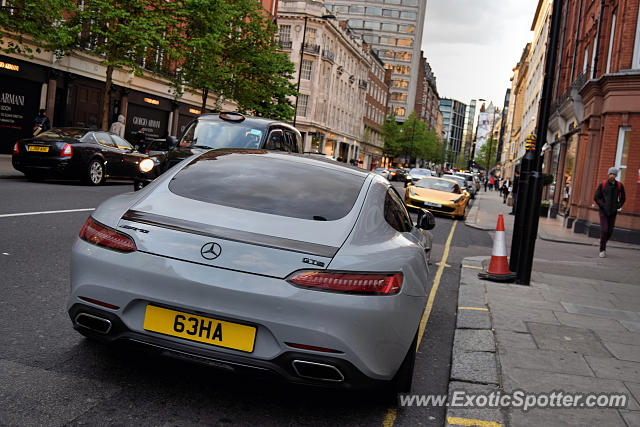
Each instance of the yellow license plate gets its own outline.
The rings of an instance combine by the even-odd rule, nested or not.
[[[149,305],[146,308],[144,323],[144,330],[156,332],[185,339],[247,352],[252,352],[254,347],[256,328],[252,326],[243,325],[172,310]]]
[[[47,152],[49,151],[49,147],[47,146],[28,146],[28,151],[33,152]]]

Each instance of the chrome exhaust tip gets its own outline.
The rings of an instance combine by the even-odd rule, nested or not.
[[[341,382],[345,379],[343,374],[339,369],[332,365],[325,364],[300,360],[293,360],[292,365],[294,370],[299,377],[317,380],[335,382]]]
[[[79,313],[74,320],[77,325],[90,330],[103,334],[108,334],[112,328],[112,324],[110,320],[100,317],[86,313]]]

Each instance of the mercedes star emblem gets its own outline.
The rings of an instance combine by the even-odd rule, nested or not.
[[[208,260],[212,260],[218,258],[222,251],[221,246],[218,244],[213,242],[209,242],[204,244],[201,249],[201,253],[202,257]]]

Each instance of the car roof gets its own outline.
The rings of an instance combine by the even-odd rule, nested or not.
[[[242,115],[245,119],[240,121],[226,120],[219,117],[225,112],[220,112],[218,113],[206,113],[198,116],[198,120],[217,122],[236,123],[256,128],[260,127],[264,128],[276,123],[279,126],[285,127],[298,133],[300,132],[294,127],[285,122],[277,120],[246,115]],[[241,113],[230,113],[234,115],[238,115]]]

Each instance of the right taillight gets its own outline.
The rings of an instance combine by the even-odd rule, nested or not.
[[[323,271],[304,271],[295,273],[287,279],[288,282],[297,286],[319,290],[349,293],[365,295],[391,295],[399,293],[402,286],[403,277],[403,273],[362,273]]]
[[[93,218],[89,217],[83,227],[79,236],[81,239],[93,244],[122,252],[131,252],[136,250],[135,244],[132,238],[125,234],[97,222]]]
[[[18,154],[19,152],[19,145],[17,141],[14,145],[13,150],[13,154]]]
[[[63,148],[61,153],[61,157],[72,157],[73,152],[71,144],[69,144],[67,143]]]

